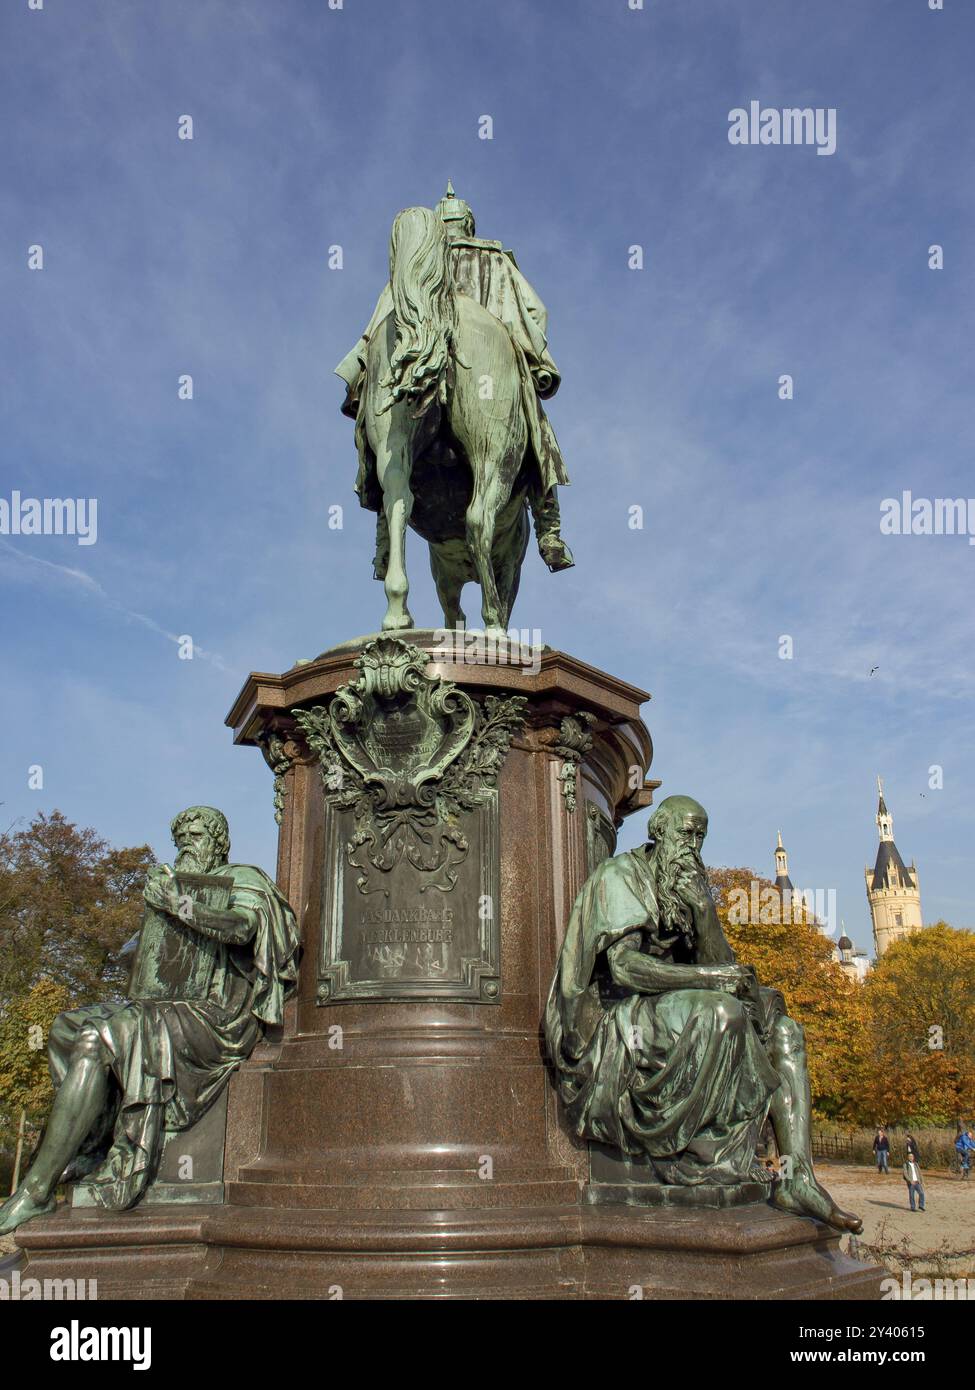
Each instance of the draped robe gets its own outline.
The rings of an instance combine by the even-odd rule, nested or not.
[[[156,1170],[164,1131],[183,1131],[198,1121],[220,1096],[233,1071],[248,1057],[268,1025],[282,1022],[284,1002],[297,985],[298,932],[293,910],[270,878],[259,867],[223,864],[214,871],[233,880],[229,909],[249,909],[257,915],[257,927],[245,942],[218,941],[212,982],[206,999],[169,1001],[143,999],[85,1006],[59,1015],[49,1035],[48,1052],[52,1080],[57,1088],[66,1074],[74,1044],[83,1029],[96,1029],[111,1066],[109,1094],[105,1109],[80,1149],[83,1155],[108,1155],[85,1179],[99,1204],[119,1210],[133,1206],[145,1192]]]
[[[660,915],[648,854],[641,849],[604,861],[585,884],[574,905],[546,1007],[544,1028],[559,1091],[575,1135],[616,1147],[627,1155],[645,1155],[659,1181],[672,1184],[740,1183],[752,1174],[757,1141],[779,1079],[764,1046],[775,1015],[785,1009],[778,991],[761,990],[761,1009],[751,1008],[725,992],[685,988],[645,993],[614,981],[608,953],[625,940],[665,964],[681,953],[678,933],[669,939]]]

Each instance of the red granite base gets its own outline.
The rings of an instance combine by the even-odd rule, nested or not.
[[[19,1240],[25,1254],[22,1277],[97,1280],[99,1299],[652,1299],[791,1300],[795,1299],[878,1299],[882,1270],[857,1263],[839,1250],[839,1236],[816,1223],[758,1205],[715,1211],[572,1206],[444,1211],[337,1211],[197,1206],[158,1207],[117,1214],[75,1209],[35,1220],[20,1230]]]

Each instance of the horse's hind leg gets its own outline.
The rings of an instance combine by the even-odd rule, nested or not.
[[[460,598],[463,586],[469,576],[465,559],[460,543],[448,542],[437,545],[431,544],[430,549],[431,569],[444,617],[445,626],[450,629],[466,626],[466,617],[460,606]]]
[[[482,466],[474,466],[475,488],[466,516],[467,540],[482,592],[482,618],[486,634],[498,637],[505,636],[509,612],[503,604],[500,596],[493,563],[493,553],[496,519],[503,492],[503,484],[499,471]]]
[[[526,505],[522,499],[513,519],[506,508],[499,518],[496,530],[494,567],[502,611],[506,615],[504,621],[508,623],[519,590],[521,569],[528,546],[530,531]]]
[[[383,495],[383,510],[388,532],[388,557],[384,581],[387,609],[382,624],[383,631],[393,631],[413,628],[414,623],[407,605],[409,586],[406,568],[406,534],[412,510],[413,496],[410,484],[412,449],[411,432],[405,427],[402,409],[394,407],[376,418],[375,436],[372,441],[377,463],[377,474]]]

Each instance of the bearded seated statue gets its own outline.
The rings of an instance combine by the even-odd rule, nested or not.
[[[127,1001],[87,1005],[59,1015],[50,1032],[47,1052],[56,1095],[42,1140],[22,1184],[0,1208],[0,1235],[55,1208],[58,1183],[83,1178],[96,1206],[117,1210],[130,1208],[142,1199],[155,1176],[166,1132],[187,1131],[207,1113],[223,1093],[232,1073],[250,1054],[268,1025],[281,1023],[284,1003],[296,988],[299,936],[294,911],[269,877],[257,867],[229,863],[229,831],[225,817],[215,808],[194,806],[176,816],[171,829],[178,852],[173,869],[163,865],[151,869],[144,889],[145,911]]]
[[[781,1180],[774,1183],[770,1199],[783,1210],[818,1219],[840,1230],[860,1232],[861,1219],[840,1209],[815,1177],[810,1146],[811,1101],[803,1031],[787,1014],[782,994],[760,986],[752,969],[738,964],[723,932],[708,887],[701,851],[708,825],[705,809],[689,797],[673,796],[662,802],[649,821],[649,844],[603,862],[588,879],[573,907],[546,1007],[544,1032],[560,1095],[574,1134],[644,1160],[660,1185],[733,1186],[770,1180],[755,1154],[765,1121],[770,1118],[780,1158]]]

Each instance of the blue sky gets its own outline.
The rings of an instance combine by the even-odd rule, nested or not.
[[[505,241],[546,303],[563,386],[549,411],[574,483],[563,495],[564,528],[578,567],[554,577],[530,554],[513,621],[654,693],[646,713],[664,791],[694,794],[712,813],[707,860],[771,870],[775,831],[781,828],[797,885],[837,889],[839,911],[858,946],[871,945],[862,868],[875,857],[876,773],[884,774],[899,849],[919,866],[925,919],[973,925],[970,796],[974,784],[972,596],[975,551],[963,537],[880,535],[880,501],[905,489],[929,498],[972,495],[973,10],[967,0],[857,0],[650,0],[637,12],[623,0],[344,0],[104,0],[5,0],[0,15],[0,295],[4,311],[0,495],[97,497],[98,544],[51,536],[0,537],[0,798],[3,823],[56,807],[120,844],[148,841],[167,858],[170,815],[197,800],[228,810],[236,857],[274,867],[271,777],[257,751],[234,748],[222,721],[249,670],[277,670],[380,623],[383,592],[370,578],[372,517],[354,504],[355,451],[333,367],[358,336],[385,278],[388,227],[401,206],[437,201],[448,176],[476,210],[479,234]],[[837,150],[728,144],[728,112],[750,102],[837,109]],[[411,541],[414,616],[428,626],[439,618],[422,543]],[[194,637],[197,658],[181,661],[173,637]],[[44,246],[44,270],[27,270],[27,247]],[[930,244],[945,246],[945,269],[927,269]],[[176,398],[180,374],[194,375],[194,400]],[[328,507],[345,505],[344,529],[328,530]],[[43,765],[44,789],[28,790],[27,767]],[[644,246],[645,269],[628,269],[627,248]],[[328,270],[329,245],[343,245],[344,269]],[[778,378],[793,375],[795,399],[779,400]],[[194,140],[176,138],[182,114],[193,116]],[[638,844],[644,826],[630,821],[620,843]],[[477,138],[481,115],[493,116],[494,140]],[[794,638],[794,660],[778,658],[781,634]],[[944,767],[944,789],[929,789],[930,765]],[[644,529],[628,528],[631,506],[644,507]]]

